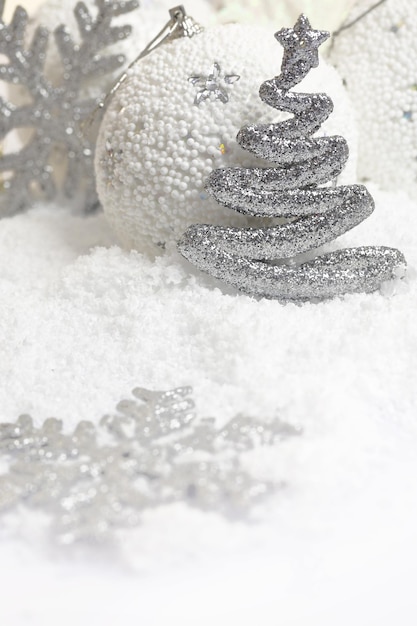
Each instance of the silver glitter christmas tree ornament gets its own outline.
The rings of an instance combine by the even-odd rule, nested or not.
[[[40,509],[52,516],[55,535],[63,542],[70,543],[82,539],[104,539],[118,529],[138,525],[145,510],[175,502],[183,502],[203,510],[214,510],[226,515],[246,514],[253,504],[283,484],[255,479],[244,466],[243,454],[261,446],[273,446],[283,439],[301,434],[298,429],[277,419],[265,423],[243,416],[234,417],[222,428],[216,427],[214,419],[196,417],[191,387],[184,387],[166,392],[149,391],[141,388],[133,390],[134,399],[120,402],[116,414],[104,416],[98,426],[86,421],[80,422],[72,433],[64,434],[61,421],[50,417],[37,429],[29,416],[20,416],[15,423],[0,424],[0,460],[4,469],[0,477],[0,512],[5,513],[22,504]]]
[[[246,150],[277,165],[272,167],[216,169],[206,181],[206,191],[225,207],[251,216],[267,218],[284,218],[284,223],[263,228],[238,228],[201,224],[191,225],[177,244],[181,254],[198,268],[250,295],[299,302],[314,299],[324,299],[355,292],[370,292],[379,288],[383,282],[402,274],[406,263],[403,254],[395,249],[381,246],[361,247],[334,251],[305,262],[299,261],[296,256],[328,243],[358,224],[370,215],[374,208],[374,201],[364,185],[322,186],[338,177],[348,158],[348,146],[343,136],[312,137],[332,112],[334,104],[327,95],[290,92],[318,62],[318,48],[329,36],[327,32],[313,30],[307,18],[301,14],[293,29],[283,28],[274,36],[285,47],[280,76],[263,83],[260,88],[260,99],[274,108],[293,114],[290,119],[274,124],[245,126],[238,132],[237,141]]]
[[[0,156],[0,170],[3,182],[0,198],[0,216],[12,215],[30,206],[33,201],[41,198],[49,200],[62,196],[82,203],[86,211],[92,210],[98,204],[93,166],[94,150],[94,141],[87,137],[82,125],[97,105],[97,100],[81,98],[80,93],[86,81],[121,67],[125,60],[123,55],[102,55],[102,49],[130,36],[131,26],[112,26],[114,17],[130,12],[138,7],[138,0],[95,0],[97,11],[93,17],[83,2],[78,2],[74,9],[81,40],[79,44],[74,41],[63,24],[53,32],[60,55],[63,69],[61,85],[52,85],[44,76],[44,68],[50,34],[46,28],[38,27],[34,34],[30,45],[26,46],[27,11],[17,6],[9,26],[2,19],[5,0],[0,0],[0,53],[7,62],[0,64],[0,79],[13,85],[23,87],[29,96],[28,103],[19,106],[0,98],[0,141],[16,128],[30,130],[32,135],[18,152]],[[66,150],[67,164],[63,182],[58,182],[51,166],[54,149]]]

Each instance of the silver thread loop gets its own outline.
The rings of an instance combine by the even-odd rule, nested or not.
[[[85,127],[85,132],[89,134],[95,121],[99,111],[104,112],[108,105],[111,98],[127,78],[130,69],[140,60],[148,55],[162,45],[181,38],[191,38],[203,32],[204,28],[193,19],[192,17],[188,16],[183,5],[178,5],[169,10],[170,19],[161,30],[135,59],[130,64],[120,77],[119,77],[105,97],[97,106],[86,122]]]

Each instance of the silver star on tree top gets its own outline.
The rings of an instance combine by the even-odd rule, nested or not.
[[[320,45],[326,41],[330,35],[327,31],[313,30],[308,19],[304,14],[301,14],[293,28],[283,28],[274,35],[284,48],[284,53],[281,70],[286,76],[288,80],[288,89],[294,86],[300,79],[300,69],[304,77],[313,67],[318,67],[319,63],[318,49]],[[294,79],[295,75],[297,75],[297,80]]]
[[[240,80],[240,76],[235,74],[221,75],[221,68],[218,62],[214,62],[211,73],[207,76],[200,75],[192,76],[187,80],[193,84],[202,88],[197,93],[194,100],[194,105],[199,106],[204,101],[211,98],[215,100],[219,100],[224,103],[229,102],[229,94],[220,83],[223,81],[227,84],[232,84]]]

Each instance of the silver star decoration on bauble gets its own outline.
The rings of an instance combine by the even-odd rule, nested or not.
[[[220,63],[214,62],[211,73],[206,76],[200,75],[190,76],[188,81],[200,88],[195,97],[194,103],[197,107],[203,102],[209,99],[215,100],[219,100],[224,103],[229,102],[229,95],[227,91],[222,85],[223,81],[226,85],[230,85],[240,80],[240,76],[236,74],[232,74],[222,75]]]
[[[0,196],[0,216],[12,215],[29,207],[37,200],[68,200],[83,207],[87,213],[98,205],[94,173],[94,153],[95,137],[88,136],[84,125],[101,98],[95,99],[82,97],[82,91],[88,81],[120,68],[126,62],[122,54],[103,54],[102,50],[128,37],[132,29],[130,25],[114,26],[114,19],[139,7],[137,0],[94,0],[96,9],[91,12],[82,1],[77,3],[74,12],[78,27],[80,43],[77,43],[64,24],[54,30],[54,37],[62,65],[61,84],[53,85],[44,73],[51,32],[41,26],[36,29],[29,45],[27,39],[28,13],[21,7],[17,7],[9,25],[3,22],[4,0],[0,0],[0,52],[2,59],[0,66],[0,80],[25,89],[31,99],[25,103],[8,101],[0,97],[0,141],[16,129],[30,129],[30,138],[16,152],[3,154],[0,158],[0,172],[2,176],[2,188]],[[54,164],[66,160],[65,174],[54,172]],[[16,101],[15,91],[7,97]],[[54,158],[56,151],[63,159]]]
[[[302,13],[293,28],[283,28],[275,34],[276,39],[280,42],[284,49],[284,53],[281,70],[281,80],[285,73],[289,80],[288,85],[288,89],[295,85],[300,79],[300,69],[304,78],[313,67],[318,67],[319,63],[318,48],[330,36],[329,32],[312,29],[308,18]]]
[[[282,481],[266,480],[253,476],[245,466],[245,453],[263,446],[275,446],[283,439],[300,434],[300,430],[278,419],[262,421],[238,415],[219,428],[213,418],[197,418],[191,388],[183,387],[164,392],[151,391],[141,388],[133,389],[134,399],[120,401],[115,414],[103,416],[98,426],[88,421],[81,421],[71,433],[64,433],[62,421],[52,418],[48,419],[39,427],[35,426],[30,416],[20,416],[15,423],[0,424],[0,513],[4,514],[23,505],[39,509],[51,516],[55,536],[65,543],[72,543],[77,540],[110,538],[120,528],[133,527],[140,523],[145,510],[180,501],[202,510],[213,510],[228,516],[246,515],[253,504],[283,485]]]

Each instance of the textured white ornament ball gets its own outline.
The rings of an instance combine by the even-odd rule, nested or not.
[[[371,179],[387,189],[403,189],[413,194],[417,189],[417,26],[415,1],[407,0],[386,0],[353,26],[336,37],[329,58],[344,79],[356,113],[358,132],[358,176],[363,179]],[[360,3],[346,21],[350,22],[375,4],[375,0],[366,0]]]
[[[282,50],[271,31],[256,27],[230,24],[211,28],[190,39],[180,39],[164,45],[137,63],[130,71],[128,78],[115,95],[106,113],[99,133],[96,151],[96,174],[99,196],[106,215],[123,245],[153,255],[163,248],[172,249],[183,232],[193,222],[230,225],[260,224],[235,212],[222,207],[204,192],[204,181],[214,168],[265,165],[237,144],[236,135],[242,125],[253,123],[266,123],[289,116],[263,103],[258,96],[260,84],[280,73]],[[311,72],[298,89],[309,92],[327,92],[334,100],[335,110],[321,130],[323,134],[343,134],[351,146],[355,146],[355,129],[349,103],[340,79],[334,69],[322,62],[319,68]],[[352,181],[355,164],[354,156],[346,173]],[[199,91],[210,97],[197,104],[195,99]],[[197,83],[190,79],[197,76],[203,77]]]
[[[101,96],[107,92],[126,66],[135,59],[170,19],[169,9],[176,4],[170,0],[140,0],[138,8],[128,13],[115,17],[112,24],[118,26],[130,25],[133,31],[129,37],[103,49],[103,54],[107,55],[120,54],[125,56],[125,63],[112,73],[90,78],[85,82],[82,96],[87,97],[96,97]],[[29,38],[40,24],[53,32],[57,26],[64,24],[76,42],[80,41],[79,31],[74,13],[75,0],[47,0],[41,6],[30,21]],[[62,67],[59,54],[52,35],[45,66],[46,74],[51,81],[56,84],[60,84],[62,73]],[[210,3],[206,0],[194,0],[192,4],[193,10],[193,17],[204,25],[208,24],[213,13]],[[93,17],[97,14],[97,6],[94,0],[82,0]]]

